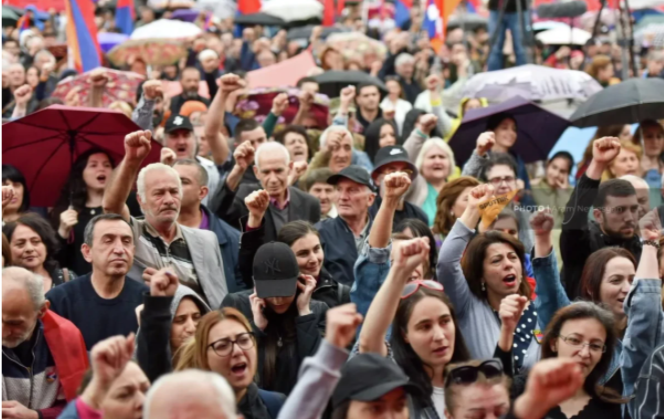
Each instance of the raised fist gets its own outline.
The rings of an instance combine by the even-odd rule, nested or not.
[[[125,138],[125,146],[126,158],[132,160],[137,160],[142,161],[149,153],[151,149],[151,145],[150,141],[152,136],[151,131],[147,130],[145,131],[136,131],[126,135]]]
[[[143,93],[146,100],[155,100],[159,96],[163,96],[163,91],[162,84],[160,80],[147,80],[143,85]]]
[[[490,151],[495,144],[495,134],[489,131],[483,133],[478,137],[476,145],[476,152],[479,157],[484,157],[488,151]]]
[[[593,160],[599,163],[607,164],[615,158],[619,154],[621,147],[620,143],[618,138],[614,137],[603,137],[594,141],[593,146],[592,155],[593,153]]]
[[[234,158],[238,166],[244,170],[245,170],[252,165],[254,159],[255,151],[253,147],[249,141],[245,141],[236,148],[234,152]]]

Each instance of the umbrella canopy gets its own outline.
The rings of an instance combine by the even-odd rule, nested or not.
[[[569,31],[570,26],[563,22],[548,20],[540,21],[533,24],[532,27],[533,31],[540,32],[557,28],[567,28]]]
[[[267,2],[264,2],[260,12],[262,12],[281,19],[286,22],[307,21],[313,19],[321,20],[323,15],[323,3],[316,0],[271,0]]]
[[[637,30],[648,27],[649,25],[654,24],[664,24],[664,14],[654,14],[646,16],[645,17],[638,21],[638,22],[635,28]],[[3,13],[4,15],[4,10]]]
[[[295,86],[298,80],[306,76],[311,69],[317,67],[313,57],[308,50],[296,56],[270,66],[248,72],[246,78],[249,88],[269,88],[279,88]]]
[[[328,71],[314,77],[314,78],[319,84],[321,94],[324,94],[331,98],[339,97],[342,89],[350,85],[356,86],[362,83],[367,83],[375,85],[384,93],[387,92],[387,88],[381,80],[366,73],[361,71]]]
[[[202,29],[192,23],[177,20],[161,19],[145,25],[135,30],[130,37],[131,40],[160,39],[184,39],[193,38],[201,34],[202,34]]]
[[[261,124],[271,111],[273,99],[280,93],[288,93],[288,106],[281,116],[278,120],[278,126],[292,123],[299,109],[299,101],[298,97],[301,92],[299,89],[269,88],[251,89],[248,94],[239,97],[233,113],[242,118],[247,118],[254,119]],[[316,122],[318,129],[324,129],[328,126],[329,103],[329,99],[326,95],[316,94],[312,105],[309,114]]]
[[[477,137],[487,130],[487,124],[492,116],[503,113],[509,115],[515,119],[518,131],[517,138],[512,150],[527,163],[547,159],[549,152],[554,146],[560,136],[570,124],[567,120],[521,97],[516,96],[500,104],[487,107],[469,110],[464,116],[462,122],[449,143],[455,154],[455,161],[462,163],[468,160],[476,145]]]
[[[17,22],[21,15],[15,11],[11,8],[2,5],[2,26],[5,27],[11,26],[15,26]]]
[[[124,136],[140,128],[122,113],[101,108],[87,108],[53,105],[43,110],[3,125],[3,140],[2,144],[3,162],[14,165],[25,177],[31,196],[31,205],[36,206],[53,207],[65,184],[73,162],[83,153],[92,148],[98,148],[108,152],[117,164],[124,156]],[[142,165],[158,162],[162,146],[152,139],[152,148]]]
[[[594,94],[602,90],[602,86],[588,74],[580,71],[560,69],[529,64],[502,70],[476,74],[465,85],[462,97],[485,98],[492,102],[501,102],[517,95],[529,100],[552,101],[552,100],[569,99],[585,100]]]
[[[484,17],[480,16],[476,14],[464,14],[464,15],[451,18],[448,23],[448,30],[464,27],[466,31],[467,30],[473,31],[480,28],[488,28],[488,19]]]
[[[660,23],[658,24],[649,24],[648,26],[638,30],[634,36],[636,44],[645,47],[649,47],[660,48],[664,47],[664,23]]]
[[[102,99],[103,107],[107,107],[115,101],[124,101],[130,103],[136,103],[136,94],[138,86],[145,79],[142,75],[132,72],[127,72],[109,69],[105,69],[104,72],[108,76],[109,80],[106,85]],[[91,71],[72,78],[66,79],[58,83],[54,91],[51,96],[57,98],[64,100],[68,93],[73,89],[78,88],[80,97],[82,103],[89,103],[89,95],[91,91],[91,84],[89,81]]]
[[[103,52],[107,53],[111,50],[116,46],[128,40],[129,36],[125,34],[120,33],[106,32],[98,32],[97,39]]]
[[[131,57],[135,58],[139,57],[148,64],[157,66],[174,64],[187,55],[187,50],[183,40],[175,39],[141,39],[137,40],[129,40],[117,45],[108,52],[107,57],[115,66],[122,66],[128,63]]]
[[[387,51],[386,47],[383,43],[371,38],[360,32],[341,32],[332,34],[326,39],[326,44],[341,52],[345,60],[357,60],[368,67],[372,63],[376,60],[382,60],[386,57]]]
[[[179,20],[189,22],[195,22],[200,15],[202,11],[191,9],[178,9],[173,12],[170,19]]]
[[[575,126],[584,127],[618,124],[624,124],[639,123],[648,119],[656,120],[664,117],[664,79],[657,78],[637,79],[633,78],[608,87],[591,97],[573,113],[570,119]]]
[[[316,25],[309,25],[301,27],[295,27],[288,30],[287,37],[288,41],[302,39],[307,40],[311,37],[312,31]],[[335,27],[324,27],[320,37],[324,39],[335,33],[347,32],[344,29]]]
[[[584,45],[592,36],[592,34],[581,29],[575,28],[568,28],[560,27],[544,31],[536,35],[536,38],[543,43],[547,45]]]
[[[197,0],[193,8],[196,10],[206,12],[212,12],[214,16],[222,20],[229,18],[235,18],[237,6],[235,0]]]
[[[234,23],[240,25],[253,26],[251,25],[270,26],[286,26],[286,22],[280,18],[261,12],[256,13],[239,15],[234,18]]]

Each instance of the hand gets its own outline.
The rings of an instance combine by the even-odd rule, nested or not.
[[[426,86],[427,90],[432,91],[436,91],[440,88],[441,82],[440,77],[436,74],[432,74],[426,78]]]
[[[315,40],[319,39],[322,34],[323,31],[323,27],[319,25],[317,25],[312,29],[311,36],[310,40]]]
[[[270,198],[266,190],[257,190],[248,195],[245,199],[245,204],[250,214],[250,218],[252,218],[252,222],[250,224],[251,227],[255,228],[259,227],[264,215],[268,208],[270,202]],[[254,225],[255,222],[258,225]]]
[[[288,107],[289,103],[288,93],[280,93],[274,98],[271,113],[279,118]]]
[[[17,88],[14,92],[14,98],[16,105],[20,107],[26,107],[32,96],[32,89],[29,85],[25,84]]]
[[[301,274],[297,282],[297,286],[300,291],[300,295],[298,296],[296,301],[299,315],[303,316],[307,315],[311,313],[310,306],[311,298],[314,291],[316,287],[316,281],[311,275],[307,275]]]
[[[112,384],[121,374],[133,355],[135,343],[135,337],[132,332],[128,337],[120,336],[114,336],[99,342],[92,348],[90,357],[92,365],[93,375],[93,380],[100,390],[108,390]]]
[[[314,99],[314,96],[311,92],[307,91],[302,91],[298,94],[299,106],[299,111],[308,111],[313,103]]]
[[[100,88],[104,88],[109,80],[108,76],[103,69],[96,69],[90,74],[89,79],[89,83],[91,83],[93,87]]]
[[[348,86],[344,88],[343,88],[340,93],[340,107],[343,106],[348,107],[352,103],[355,98],[356,92],[356,90],[355,86]]]
[[[371,64],[370,71],[372,75],[377,76],[382,68],[383,64],[383,62],[379,60],[376,60]]]
[[[558,189],[565,190],[569,188],[570,187],[569,182],[569,178],[568,176],[564,176],[556,179],[556,184],[551,186]]]
[[[250,142],[246,141],[239,145],[234,152],[234,158],[236,162],[236,165],[240,167],[243,171],[250,167],[253,162],[254,158],[255,151]]]
[[[55,65],[54,63],[49,61],[43,64],[40,70],[40,77],[43,81],[47,81],[51,73],[54,71]]]
[[[2,418],[27,419],[38,419],[39,415],[37,411],[29,409],[17,401],[11,400],[9,401],[2,401]]]
[[[387,175],[384,179],[385,195],[384,199],[387,200],[389,199],[398,201],[403,195],[407,192],[411,185],[411,180],[409,176],[403,172],[395,172]]]
[[[179,284],[178,276],[174,274],[170,268],[163,268],[153,273],[149,282],[150,288],[150,295],[157,297],[170,297],[174,296]]]
[[[489,131],[481,134],[478,138],[476,144],[476,152],[479,157],[484,157],[488,151],[490,151],[495,144],[495,134]]]
[[[553,228],[554,224],[554,220],[551,214],[551,211],[548,207],[539,211],[532,216],[530,222],[531,228],[533,229],[535,236],[548,236],[551,232]]]
[[[419,266],[420,266],[428,260],[430,252],[428,237],[423,237],[405,241],[401,241],[395,244],[395,258],[392,266],[396,269],[401,271],[406,274],[405,278],[410,278],[410,274]]]
[[[562,60],[567,57],[571,54],[571,49],[567,46],[561,46],[555,54],[558,60]]]
[[[4,185],[3,187],[2,185],[2,210],[4,211],[5,207],[10,203],[14,196],[14,191],[13,186],[8,185]]]
[[[332,153],[331,152],[337,149],[341,146],[341,142],[345,137],[349,133],[344,129],[335,129],[328,133],[325,146],[328,152]]]
[[[81,87],[80,86],[76,86],[67,93],[64,100],[66,106],[75,107],[80,106],[81,102],[79,93],[81,89]]]
[[[488,199],[494,195],[494,189],[492,185],[486,184],[482,184],[472,188],[468,196],[468,202],[467,209],[476,210],[478,209],[480,203]]]
[[[606,165],[611,161],[619,154],[621,147],[620,143],[618,138],[614,137],[603,137],[594,141],[593,146],[592,152],[594,161]]]
[[[513,334],[517,326],[523,312],[528,302],[527,298],[518,294],[512,294],[502,299],[499,309],[499,316],[503,326]]]
[[[136,161],[142,161],[149,153],[151,149],[151,145],[150,141],[153,134],[148,130],[144,131],[138,131],[125,135],[125,153],[126,151],[125,159]]]
[[[177,158],[177,156],[175,152],[171,149],[167,147],[163,147],[161,150],[160,161],[161,163],[169,166],[173,166],[174,163]]]
[[[326,314],[326,328],[325,339],[331,344],[341,349],[347,348],[354,340],[358,326],[362,323],[363,318],[361,314],[357,313],[356,305],[353,303],[348,303],[328,310]]]
[[[659,242],[662,234],[662,227],[657,208],[655,208],[642,217],[640,221],[639,220],[639,225],[641,236],[644,240],[651,240]]]
[[[521,418],[542,417],[548,411],[574,395],[583,384],[584,380],[580,366],[574,359],[558,358],[550,358],[537,362],[530,372],[527,382],[525,393],[516,400],[514,406],[514,416]]]
[[[418,124],[419,129],[426,135],[430,135],[431,131],[435,128],[438,120],[437,116],[430,114],[424,114],[421,118]]]
[[[70,206],[68,210],[64,211],[60,214],[60,222],[59,226],[58,233],[64,240],[68,238],[72,228],[78,223],[78,215],[77,211],[73,209],[74,208]]]
[[[151,100],[151,101],[155,100],[159,96],[163,96],[163,89],[162,84],[160,80],[147,80],[143,85],[143,93],[146,100]]]
[[[516,187],[517,191],[521,191],[525,189],[525,183],[522,179],[518,179],[518,177],[515,182],[516,182]]]
[[[245,88],[245,83],[240,76],[231,73],[223,75],[219,80],[220,84],[220,90],[226,95],[241,89]]]
[[[263,330],[267,327],[268,321],[264,315],[263,311],[266,306],[264,299],[259,298],[255,292],[249,296],[253,316],[253,320],[258,329]]]
[[[389,104],[383,109],[383,118],[390,121],[393,121],[396,115],[396,112],[394,107]]]
[[[293,180],[295,181],[301,177],[307,171],[308,167],[308,163],[305,161],[297,161],[299,162],[294,162],[293,167],[293,173],[292,171]]]

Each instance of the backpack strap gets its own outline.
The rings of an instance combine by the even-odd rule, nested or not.
[[[279,393],[272,392],[258,389],[259,396],[268,410],[268,412],[272,419],[276,419],[277,418],[282,407],[284,402],[279,396]]]

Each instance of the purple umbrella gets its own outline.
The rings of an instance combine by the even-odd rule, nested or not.
[[[189,9],[178,9],[173,12],[170,19],[175,19],[183,21],[191,22],[195,22],[198,17],[200,16],[201,12],[197,10]]]
[[[114,47],[128,40],[130,36],[125,34],[106,32],[99,32],[97,36],[98,41],[103,52],[107,53]]]
[[[511,150],[518,155],[527,163],[547,159],[549,152],[554,146],[566,128],[570,125],[569,121],[519,96],[516,96],[502,103],[484,108],[472,109],[465,114],[461,124],[451,139],[449,143],[455,154],[455,159],[458,164],[467,161],[475,148],[478,136],[487,130],[487,124],[491,116],[503,113],[514,118],[517,126],[517,140]]]

